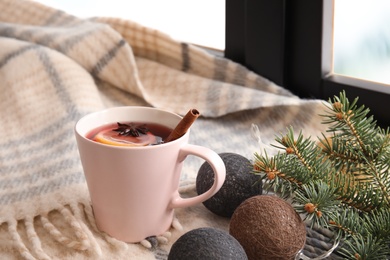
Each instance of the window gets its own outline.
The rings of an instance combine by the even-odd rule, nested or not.
[[[327,99],[337,94],[344,89],[351,100],[359,96],[359,103],[369,107],[376,120],[383,126],[390,125],[390,114],[386,109],[386,105],[390,103],[390,89],[389,85],[344,76],[333,73],[333,20],[334,2],[330,0],[240,0],[226,0],[226,33],[225,56],[241,63],[256,72],[283,86],[299,96]]]
[[[184,0],[113,0],[36,0],[46,5],[54,7],[81,18],[100,16],[111,17],[117,17],[130,20],[161,31],[178,40],[192,43],[213,49],[222,50],[225,48],[225,10],[225,0]]]
[[[390,84],[390,29],[388,25],[390,24],[390,1],[386,0],[334,0],[334,51],[333,53],[334,73],[383,83]]]

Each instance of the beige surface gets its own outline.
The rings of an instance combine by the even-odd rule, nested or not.
[[[97,258],[98,254],[103,259],[165,259],[170,246],[181,233],[196,227],[209,226],[227,228],[227,220],[218,218],[200,206],[177,210],[177,218],[184,230],[173,229],[170,238],[161,237],[157,246],[121,243],[101,234],[95,228],[87,190],[73,133],[74,124],[82,115],[108,107],[123,105],[139,105],[160,107],[183,115],[191,108],[197,108],[202,115],[192,127],[191,142],[209,147],[217,152],[236,152],[253,160],[253,153],[259,151],[260,146],[251,135],[251,124],[259,125],[263,142],[269,143],[290,125],[306,134],[315,136],[322,127],[316,115],[324,110],[321,100],[302,100],[264,78],[231,61],[211,55],[191,45],[174,41],[167,35],[132,22],[113,18],[97,18],[93,20],[83,20],[29,1],[19,0],[0,0],[0,101],[0,226],[0,259],[68,259]],[[185,190],[188,183],[192,190],[197,171],[202,162],[189,157],[184,166],[181,182]]]

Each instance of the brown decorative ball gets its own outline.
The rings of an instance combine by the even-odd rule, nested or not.
[[[243,247],[247,255],[249,260],[255,260],[266,259],[279,260],[293,259],[298,252],[304,246],[306,239],[306,230],[303,221],[291,205],[282,199],[276,196],[266,195],[258,195],[250,198],[244,201],[236,210],[232,216],[229,229],[229,233],[238,240]]]

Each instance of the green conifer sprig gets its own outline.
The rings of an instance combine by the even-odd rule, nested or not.
[[[379,127],[372,116],[368,117],[369,109],[357,104],[358,98],[350,103],[344,91],[324,104],[327,108],[327,112],[323,116],[323,122],[329,126],[327,130],[317,141],[310,138],[304,138],[301,132],[296,136],[294,130],[290,126],[286,134],[276,137],[277,145],[273,145],[282,150],[271,158],[266,154],[255,153],[254,168],[254,173],[259,175],[264,184],[265,189],[271,190],[286,198],[291,198],[296,211],[305,215],[307,219],[313,226],[317,225],[333,230],[337,238],[343,241],[340,252],[348,259],[389,259],[390,253],[390,130]]]

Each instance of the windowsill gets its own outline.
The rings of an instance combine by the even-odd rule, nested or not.
[[[333,74],[329,76],[324,78],[324,80],[329,80],[338,83],[353,86],[367,90],[370,90],[380,92],[386,94],[390,94],[390,88],[388,85],[378,82],[371,81],[357,78],[349,77],[341,75],[335,74]]]

